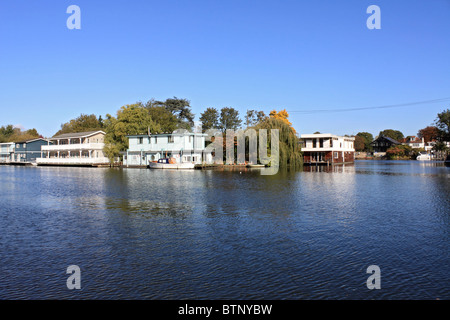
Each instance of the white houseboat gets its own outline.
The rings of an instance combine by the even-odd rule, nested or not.
[[[89,132],[71,133],[58,135],[48,139],[49,141],[48,145],[44,145],[41,147],[42,157],[37,159],[36,160],[37,165],[58,165],[81,166],[96,166],[109,164],[109,160],[103,153],[105,131],[91,131]]]
[[[129,147],[124,156],[123,165],[127,167],[133,167],[148,166],[153,168],[160,167],[166,168],[165,165],[176,164],[180,167],[192,167],[196,164],[207,163],[212,163],[212,157],[211,153],[205,151],[205,145],[207,134],[191,132],[175,132],[173,133],[158,134],[150,135],[146,134],[138,135],[128,135]],[[172,159],[170,163],[162,163],[165,161],[160,161],[158,166],[159,159]],[[182,166],[179,164],[186,164]]]

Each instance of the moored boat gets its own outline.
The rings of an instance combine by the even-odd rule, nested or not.
[[[263,168],[266,166],[262,164],[247,164],[246,167],[251,168]]]
[[[431,155],[425,152],[420,152],[416,159],[416,160],[423,161],[430,161],[431,159]]]
[[[196,164],[188,162],[182,163],[177,163],[175,159],[173,158],[162,158],[164,159],[160,159],[156,162],[149,162],[149,168],[152,169],[173,169],[177,170],[182,169],[194,169],[195,165]]]

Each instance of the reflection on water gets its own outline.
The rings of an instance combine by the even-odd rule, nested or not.
[[[450,297],[447,283],[450,218],[450,169],[436,163],[412,161],[357,161],[354,165],[306,167],[300,172],[281,171],[275,176],[262,176],[258,169],[172,171],[140,169],[21,167],[0,166],[0,212],[2,263],[0,298],[77,299],[365,299],[446,299]],[[65,289],[65,269],[73,263],[82,268],[83,290],[77,293]],[[379,265],[382,272],[382,290],[370,292],[365,285],[367,267],[373,264]]]

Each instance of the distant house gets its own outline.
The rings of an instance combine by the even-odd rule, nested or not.
[[[354,137],[339,136],[331,134],[303,134],[301,137],[301,150],[303,154],[305,164],[326,164],[349,163],[353,163],[355,150],[354,147]]]
[[[420,139],[414,136],[410,136],[410,137],[405,138],[400,141],[403,145],[407,145],[411,147],[412,148],[420,148],[424,149],[426,145],[424,141],[424,138]]]
[[[26,163],[32,163],[36,162],[36,159],[42,156],[41,149],[42,145],[47,145],[50,143],[46,139],[40,138],[25,141],[15,142],[14,151],[11,158],[11,162]]]
[[[13,142],[9,142],[5,143],[0,143],[0,163],[9,163],[12,159],[14,152],[15,143]]]
[[[85,165],[89,166],[96,165],[109,164],[109,160],[103,153],[105,131],[90,131],[88,132],[84,132],[63,134],[50,138],[48,144],[42,146],[42,152],[43,156],[37,159],[37,165]]]
[[[212,157],[211,153],[205,153],[206,140],[207,134],[190,132],[180,133],[171,133],[150,135],[146,134],[138,135],[132,135],[128,136],[129,142],[129,148],[124,155],[123,164],[127,166],[147,166],[150,162],[157,161],[162,158],[166,158],[170,157],[175,158],[177,163],[183,163],[188,162],[193,163],[212,162]]]
[[[400,145],[401,143],[392,138],[381,135],[369,144],[373,147],[374,153],[386,153],[387,149],[394,145]]]

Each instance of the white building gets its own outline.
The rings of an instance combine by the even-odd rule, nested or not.
[[[301,150],[303,153],[305,164],[316,163],[332,164],[333,163],[349,163],[354,162],[354,142],[355,138],[353,137],[339,136],[331,134],[302,134],[301,137],[302,146]]]
[[[10,163],[8,162],[15,160],[13,159],[15,143],[13,142],[8,142],[6,143],[0,143],[0,163]]]
[[[71,133],[59,135],[49,139],[48,145],[43,145],[41,148],[42,154],[41,158],[36,159],[37,165],[96,165],[109,164],[109,159],[105,157],[103,152],[105,131],[92,131],[91,132]]]
[[[175,158],[177,163],[192,163],[199,164],[204,162],[209,163],[213,162],[211,153],[205,153],[205,145],[207,134],[188,132],[175,132],[170,134],[140,135],[132,135],[128,136],[129,142],[129,148],[124,155],[123,162],[124,166],[146,166],[151,162],[157,161],[162,158]]]
[[[407,138],[406,138],[401,141],[400,141],[403,145],[407,145],[411,147],[412,148],[419,149],[417,148],[424,149],[425,149],[426,145],[423,137],[422,139],[412,136]]]

